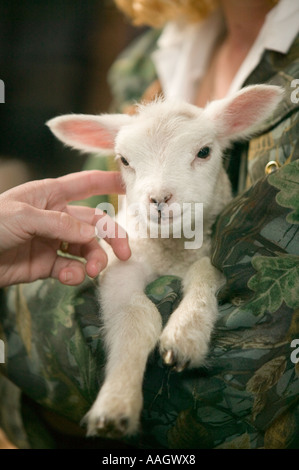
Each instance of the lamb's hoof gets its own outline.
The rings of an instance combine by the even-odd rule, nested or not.
[[[174,353],[175,352],[171,349],[162,352],[162,357],[165,365],[166,365],[172,368],[172,370],[176,371],[177,372],[181,372],[189,366],[190,361],[180,361],[178,355]]]
[[[110,419],[104,416],[99,418],[96,424],[96,429],[97,435],[104,436],[111,438],[119,438],[123,437],[127,433],[129,425],[129,418],[123,417],[118,420],[114,419]]]
[[[88,424],[87,425],[87,436],[89,437],[93,436],[104,437],[114,439],[119,439],[127,435],[130,425],[130,421],[128,417],[123,416],[118,418],[110,418],[107,416],[92,417],[87,415],[84,419],[84,423]]]

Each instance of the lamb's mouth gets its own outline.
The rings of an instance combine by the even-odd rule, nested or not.
[[[159,226],[176,224],[177,222],[181,221],[181,214],[177,215],[169,214],[163,214],[163,212],[159,211],[158,211],[154,214],[149,214],[148,217],[148,222],[151,224],[155,224]]]

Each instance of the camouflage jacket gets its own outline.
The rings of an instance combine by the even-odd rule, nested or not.
[[[213,236],[213,263],[224,272],[227,282],[219,294],[219,317],[213,334],[207,367],[188,371],[178,374],[165,369],[156,350],[149,360],[144,381],[144,404],[140,434],[128,441],[133,447],[153,449],[248,448],[299,448],[299,234],[299,163],[297,159],[299,152],[299,94],[296,89],[299,72],[299,37],[286,56],[266,50],[259,65],[244,84],[265,83],[279,84],[286,89],[285,97],[279,109],[248,144],[238,143],[227,156],[239,162],[237,177],[228,167],[232,180],[239,182],[239,193],[216,221]],[[0,291],[0,334],[5,346],[5,362],[0,370],[36,403],[78,424],[93,402],[103,379],[104,352],[102,348],[98,307],[95,294],[96,282],[89,280],[79,287],[66,287],[51,279],[12,287]],[[155,47],[159,32],[149,31],[123,53],[113,67],[109,77],[115,100],[114,109],[140,98],[147,86],[157,77],[149,54]],[[178,278],[167,276],[158,279],[147,287],[146,293],[158,307],[165,322],[181,298],[181,284]],[[39,423],[32,426],[33,414],[25,414],[24,422],[31,446],[56,447]],[[265,175],[265,166],[271,161],[276,171]],[[88,167],[99,166],[93,159]],[[9,438],[15,439],[8,427]]]

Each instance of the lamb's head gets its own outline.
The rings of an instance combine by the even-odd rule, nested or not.
[[[163,207],[175,203],[181,207],[185,203],[203,203],[204,211],[212,211],[217,197],[219,209],[226,201],[229,190],[228,180],[223,177],[224,172],[222,161],[223,149],[235,140],[247,138],[256,131],[258,127],[274,110],[282,96],[282,90],[275,86],[258,85],[245,88],[229,98],[212,102],[204,109],[185,103],[178,103],[159,100],[144,106],[140,106],[135,116],[116,114],[95,116],[81,115],[67,115],[52,119],[48,124],[55,135],[65,143],[77,149],[94,152],[113,152],[119,161],[126,188],[128,204],[137,203],[156,208],[159,215],[158,222],[163,221]]]

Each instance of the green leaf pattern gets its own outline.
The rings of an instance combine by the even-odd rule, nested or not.
[[[158,351],[154,351],[148,362],[143,386],[144,400],[140,433],[127,441],[135,447],[151,449],[252,448],[299,448],[299,366],[291,361],[291,341],[299,336],[299,318],[298,259],[299,253],[298,222],[298,107],[286,99],[279,110],[285,113],[278,123],[278,114],[260,136],[255,137],[255,160],[250,161],[251,187],[232,201],[219,217],[213,231],[213,263],[226,275],[226,285],[219,293],[219,316],[214,330],[206,367],[177,374],[163,367]],[[6,363],[0,365],[3,373],[36,403],[48,408],[76,423],[80,421],[93,402],[104,377],[105,355],[101,339],[101,324],[98,314],[96,283],[88,279],[81,287],[64,287],[57,281],[49,279],[0,291],[0,335],[5,343]],[[116,108],[139,97],[156,75],[150,57],[160,32],[150,31],[123,56],[110,77],[114,90]],[[298,57],[299,43],[298,37],[286,57],[269,50],[246,84],[271,82],[289,88],[285,95],[290,97],[290,83],[299,73]],[[180,279],[166,276],[147,286],[146,293],[157,306],[165,323],[182,297]],[[273,157],[277,158],[282,167],[270,177],[263,177],[264,164]],[[30,437],[32,447],[41,446],[41,432],[36,438]],[[31,429],[40,429],[30,412]],[[99,169],[102,159],[98,159],[94,167]],[[245,143],[242,148],[245,155],[247,147]]]

